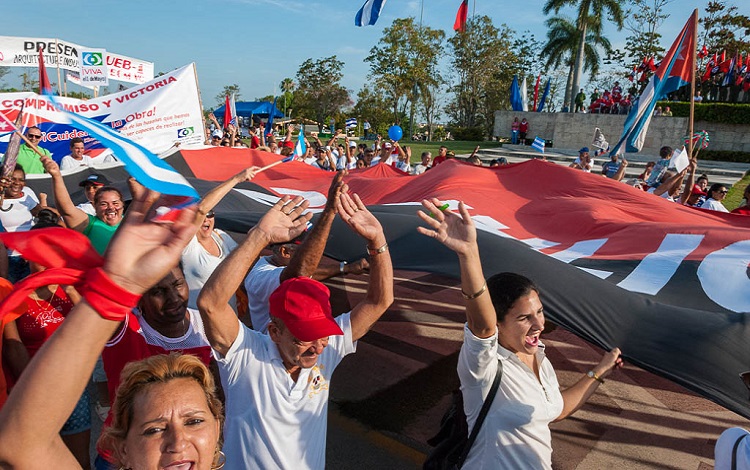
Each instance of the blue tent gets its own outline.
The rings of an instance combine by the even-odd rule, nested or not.
[[[240,102],[235,103],[236,111],[238,116],[249,118],[252,116],[257,116],[261,118],[268,118],[273,113],[273,118],[280,118],[284,117],[283,113],[276,108],[271,102]],[[225,106],[223,105],[214,111],[214,115],[218,118],[223,117]]]

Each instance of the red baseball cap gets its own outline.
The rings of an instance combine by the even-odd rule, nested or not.
[[[329,289],[324,284],[307,277],[296,277],[284,281],[272,294],[269,299],[270,309],[270,316],[279,318],[294,336],[301,341],[312,341],[334,335],[343,335],[343,332],[333,318],[331,310]]]
[[[704,191],[703,191],[699,185],[695,184],[692,189],[691,193],[694,195],[696,194],[704,196],[705,196],[708,194]]]

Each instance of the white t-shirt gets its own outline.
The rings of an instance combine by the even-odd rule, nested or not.
[[[580,157],[577,157],[574,163],[581,167],[582,170],[586,172],[592,172],[590,171],[594,168],[595,162],[596,161],[592,158],[589,159],[589,164],[590,168],[586,169]]]
[[[0,221],[7,232],[29,231],[33,224],[33,216],[31,212],[40,202],[32,189],[28,187],[23,187],[21,198],[13,199],[3,198],[2,209],[0,212]]]
[[[213,272],[218,266],[237,246],[236,242],[226,233],[215,228],[211,236],[218,246],[220,252],[218,257],[211,254],[201,245],[196,236],[193,237],[187,246],[183,251],[181,260],[182,260],[184,276],[189,288],[189,297],[188,306],[193,309],[197,309],[197,299],[201,290]],[[236,302],[233,296],[229,303],[236,311]]]
[[[328,399],[331,376],[343,357],[356,351],[356,344],[352,340],[350,312],[335,319],[345,335],[330,336],[328,344],[312,368],[302,369],[296,382],[292,380],[283,364],[278,348],[269,336],[250,329],[240,323],[238,336],[223,359],[214,350],[226,399],[226,417],[223,449],[227,458],[227,469],[325,469],[325,461]]]
[[[413,174],[416,175],[422,174],[423,173],[428,170],[429,167],[424,165],[420,163],[414,166]]]
[[[551,434],[548,424],[562,414],[563,402],[555,372],[543,351],[544,347],[540,342],[537,354],[541,383],[532,371],[515,354],[499,345],[497,335],[484,339],[476,338],[465,324],[464,331],[464,340],[458,360],[458,370],[464,402],[464,407],[470,432],[480,412],[484,399],[489,393],[498,365],[498,358],[502,360],[503,370],[500,386],[475,442],[464,464],[464,468],[493,470],[498,468],[498,462],[503,462],[503,468],[524,469],[551,469]]]
[[[76,169],[80,167],[90,167],[94,165],[94,160],[90,157],[86,155],[83,155],[81,160],[77,160],[70,155],[66,155],[68,156],[63,157],[60,163],[60,169],[61,171]]]
[[[285,266],[276,266],[270,262],[271,256],[265,257],[261,257],[252,269],[248,274],[244,282],[245,289],[248,297],[248,307],[253,329],[262,333],[267,333],[267,327],[270,320],[269,307],[269,301],[270,295],[280,286],[280,276]]]
[[[716,200],[712,198],[708,198],[700,207],[704,209],[708,209],[721,212],[730,212],[726,208],[721,202]]]
[[[94,207],[92,203],[87,201],[86,203],[79,204],[75,207],[79,209],[80,209],[84,212],[89,215],[96,216],[96,212]]]

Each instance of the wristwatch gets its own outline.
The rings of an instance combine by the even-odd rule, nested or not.
[[[345,261],[341,261],[340,264],[339,269],[340,267],[340,273],[344,274],[345,272],[345,267],[348,263]]]
[[[586,375],[591,378],[601,383],[602,385],[604,382],[604,380],[600,377],[592,370],[589,370]]]

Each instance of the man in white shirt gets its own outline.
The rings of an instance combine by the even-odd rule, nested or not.
[[[269,298],[282,282],[290,278],[304,276],[321,281],[337,275],[360,274],[367,271],[369,264],[364,258],[352,263],[342,262],[337,266],[319,266],[336,212],[336,204],[337,196],[343,187],[343,172],[338,172],[330,185],[327,203],[318,221],[306,236],[302,235],[292,240],[272,245],[273,255],[261,257],[248,274],[244,281],[244,285],[248,299],[248,308],[253,329],[267,334],[270,318],[269,311]]]
[[[104,163],[109,163],[113,161],[112,155],[108,152],[96,157],[91,157],[84,154],[85,148],[83,139],[77,137],[70,140],[70,147],[71,153],[63,158],[60,163],[60,167],[61,171],[72,170],[82,167],[90,167]]]
[[[414,166],[413,174],[418,175],[423,173],[428,170],[431,166],[431,162],[432,158],[431,152],[425,150],[421,155],[421,163]]]
[[[272,295],[270,301],[271,322],[268,336],[252,330],[241,324],[227,302],[242,280],[243,274],[266,245],[286,241],[301,233],[311,215],[302,215],[308,204],[300,197],[284,197],[249,231],[246,239],[215,271],[199,297],[198,304],[219,369],[226,400],[225,442],[223,450],[232,469],[265,468],[324,469],[325,463],[328,395],[331,377],[335,368],[344,356],[355,351],[356,343],[382,315],[393,301],[393,274],[390,256],[382,227],[357,196],[351,197],[343,189],[337,196],[337,210],[343,221],[365,240],[370,257],[370,275],[366,297],[350,311],[333,320],[327,288],[313,279],[299,277],[286,280]]]

